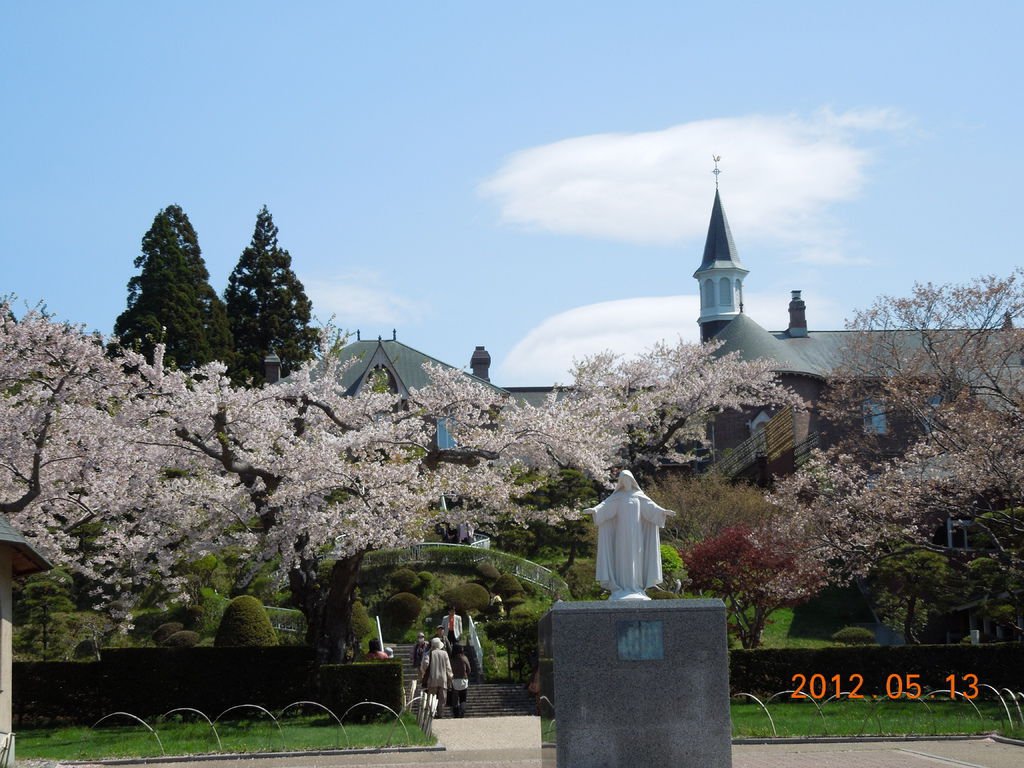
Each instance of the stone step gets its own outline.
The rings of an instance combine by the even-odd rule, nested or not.
[[[536,715],[535,701],[522,683],[470,683],[466,706],[466,716],[477,717],[487,717],[517,715]],[[393,648],[396,658],[403,662],[403,688],[407,693],[411,688],[411,682],[416,681],[418,690],[419,673],[411,667],[412,643],[385,643],[385,646]]]
[[[536,713],[536,706],[533,698],[521,684],[471,684],[468,691],[466,711],[467,716],[485,717],[490,716],[523,715],[532,715]]]
[[[486,684],[470,685],[467,696],[465,715],[471,717],[487,717],[537,714],[534,699],[521,684],[492,683]]]

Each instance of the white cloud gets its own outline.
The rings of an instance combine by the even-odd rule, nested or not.
[[[626,356],[643,351],[662,339],[672,342],[680,338],[695,342],[699,340],[699,301],[696,295],[632,298],[577,307],[547,318],[527,333],[512,349],[505,360],[500,362],[492,379],[502,385],[541,385],[569,382],[568,370],[573,360],[607,350]],[[788,327],[788,306],[790,295],[749,294],[745,296],[744,311],[767,330],[779,330]],[[804,294],[810,330],[834,330],[842,327],[842,317],[838,303],[828,297]]]
[[[664,243],[705,236],[713,154],[722,155],[722,192],[732,229],[742,231],[745,243],[763,238],[795,245],[794,259],[830,263],[842,261],[838,228],[824,218],[829,205],[858,196],[872,153],[855,143],[867,130],[901,131],[907,122],[892,110],[874,109],[839,113],[823,110],[811,117],[758,115],[695,121],[652,132],[598,134],[578,137],[520,151],[508,158],[502,167],[479,187],[481,194],[498,202],[503,222],[554,232],[638,242]]]
[[[333,315],[338,325],[344,328],[361,328],[377,333],[388,330],[385,326],[395,327],[417,320],[426,312],[424,305],[396,294],[388,289],[381,275],[368,269],[327,277],[302,278],[307,294],[312,301],[315,314],[323,322]]]

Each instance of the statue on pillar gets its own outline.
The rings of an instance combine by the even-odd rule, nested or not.
[[[643,493],[631,471],[623,470],[618,477],[616,489],[609,497],[595,507],[583,510],[584,514],[592,514],[598,527],[598,540],[596,577],[603,587],[611,592],[610,600],[650,600],[643,590],[661,583],[662,577],[659,528],[664,527],[666,518],[676,512],[662,508]]]

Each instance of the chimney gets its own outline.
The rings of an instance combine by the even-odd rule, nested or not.
[[[802,299],[800,290],[793,290],[791,293],[792,298],[789,304],[789,326],[786,333],[791,337],[807,337],[808,334],[805,310],[806,306]]]
[[[281,359],[271,350],[263,359],[264,378],[267,384],[275,384],[280,380],[281,374]]]
[[[491,357],[484,346],[476,346],[471,358],[470,364],[473,375],[479,378],[489,382],[489,368],[491,361]]]

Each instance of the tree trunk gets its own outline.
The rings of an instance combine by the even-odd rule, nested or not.
[[[905,615],[904,624],[904,636],[906,644],[917,644],[918,642],[914,628],[914,623],[916,619],[916,609],[917,597],[911,597],[908,602]]]
[[[355,649],[356,640],[352,626],[352,612],[360,567],[365,553],[361,551],[353,555],[336,561],[332,569],[327,594],[324,602],[322,623],[317,646],[317,657],[322,659],[322,663],[341,663],[346,660],[346,653],[349,648]]]
[[[307,621],[307,642],[316,649],[317,664],[343,663],[350,648],[354,650],[355,639],[352,627],[352,610],[359,571],[364,553],[359,552],[349,557],[337,560],[332,567],[328,583],[324,585],[318,579],[318,560],[305,558],[300,565],[291,572],[289,581],[293,602],[303,613]]]

